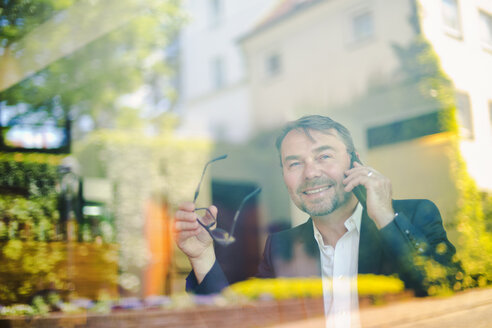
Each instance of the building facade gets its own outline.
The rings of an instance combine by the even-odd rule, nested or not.
[[[250,99],[247,78],[247,70],[242,51],[237,43],[237,39],[251,29],[270,7],[274,1],[255,0],[251,1],[231,0],[186,0],[184,4],[184,10],[188,13],[189,19],[188,24],[183,28],[180,39],[180,64],[179,111],[181,115],[182,123],[178,133],[188,136],[197,136],[210,138],[216,140],[226,140],[230,142],[243,142],[250,136],[253,123],[251,115]]]
[[[354,1],[285,1],[290,4],[289,10],[279,11],[242,38],[242,43],[249,66],[249,78],[253,119],[257,130],[272,129],[300,116],[313,113],[328,115],[345,124],[352,133],[363,161],[388,175],[393,181],[395,198],[430,198],[439,205],[445,218],[451,218],[456,209],[457,189],[453,182],[452,161],[449,156],[452,140],[439,127],[439,112],[443,109],[436,90],[425,83],[430,77],[420,56],[428,54],[416,52],[423,39],[427,40],[444,72],[454,85],[461,136],[460,147],[470,173],[482,190],[492,190],[492,177],[487,168],[492,165],[491,155],[482,149],[492,149],[491,102],[492,54],[490,50],[491,14],[490,1],[460,1],[446,0],[424,1]]]
[[[392,180],[394,198],[427,198],[433,200],[441,210],[445,224],[451,226],[457,207],[458,191],[454,174],[452,152],[455,140],[441,127],[440,114],[444,108],[440,101],[441,91],[430,83],[439,71],[443,73],[453,85],[461,136],[459,146],[470,173],[481,190],[491,192],[492,176],[488,170],[492,165],[492,50],[492,2],[485,0],[393,0],[281,0],[257,17],[246,11],[236,16],[247,16],[250,28],[236,29],[234,53],[241,61],[240,70],[234,70],[220,78],[224,61],[230,66],[231,59],[219,56],[219,30],[207,30],[203,21],[200,41],[190,38],[182,43],[188,67],[183,69],[183,132],[192,127],[192,131],[207,130],[208,135],[219,141],[214,149],[217,154],[228,153],[230,157],[220,168],[212,169],[212,180],[238,184],[244,183],[264,187],[256,205],[258,242],[262,245],[266,234],[277,226],[299,224],[307,218],[290,201],[282,181],[276,151],[273,145],[276,132],[286,122],[308,114],[327,115],[347,126],[351,132],[363,162],[382,172]]]

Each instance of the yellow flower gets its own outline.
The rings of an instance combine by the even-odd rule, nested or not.
[[[264,279],[254,278],[233,284],[227,288],[224,293],[228,294],[235,293],[253,300],[263,296],[270,297],[278,300],[282,299],[297,298],[313,298],[323,296],[322,282],[321,278],[312,277],[314,278],[284,278]],[[395,294],[403,291],[404,285],[402,281],[395,277],[371,275],[359,275],[357,283],[359,295],[368,296],[374,295]]]

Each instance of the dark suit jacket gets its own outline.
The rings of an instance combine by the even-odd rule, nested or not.
[[[452,284],[457,271],[461,270],[460,264],[452,260],[456,251],[453,245],[449,242],[442,224],[442,219],[436,206],[430,200],[397,200],[392,203],[397,216],[391,223],[379,230],[364,210],[362,215],[359,248],[358,270],[359,274],[398,274],[400,279],[404,281],[406,287],[414,290],[417,295],[426,295],[427,289],[433,282],[428,280],[423,264],[431,259],[445,267],[446,276],[439,280]],[[263,258],[260,264],[257,276],[263,278],[286,277],[305,277],[321,275],[319,248],[314,236],[312,219],[296,227],[270,235],[266,241]],[[201,294],[216,293],[228,285],[227,281],[217,261],[200,285],[192,272],[187,279],[187,290]]]

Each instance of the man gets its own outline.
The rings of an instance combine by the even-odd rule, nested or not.
[[[447,238],[438,209],[430,200],[392,200],[392,190],[390,180],[374,169],[360,163],[349,131],[343,126],[327,117],[314,115],[303,117],[286,125],[279,136],[276,145],[280,155],[283,178],[291,198],[297,207],[311,216],[306,223],[288,230],[273,234],[266,241],[263,259],[259,267],[258,277],[303,276],[319,275],[325,278],[333,278],[332,291],[343,290],[344,283],[336,284],[337,278],[356,277],[358,273],[389,274],[397,273],[404,282],[406,287],[414,290],[417,295],[426,295],[433,283],[445,281],[451,284],[461,266],[454,259],[455,249]],[[177,246],[189,257],[193,270],[187,280],[187,289],[199,293],[209,293],[218,292],[228,284],[216,260],[212,240],[207,232],[197,223],[194,203],[183,203],[177,212],[175,226]],[[425,268],[429,263],[441,266],[446,276],[435,279],[428,275]],[[367,197],[363,206],[354,194],[355,188],[365,188]],[[334,300],[326,296],[328,289],[324,279],[325,305],[333,306]],[[212,215],[217,216],[217,209],[213,205],[209,209]]]

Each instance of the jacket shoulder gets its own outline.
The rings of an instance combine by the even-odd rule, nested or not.
[[[271,238],[275,240],[279,240],[296,238],[300,236],[303,236],[309,233],[309,231],[313,231],[312,224],[312,220],[310,217],[307,221],[297,226],[284,230],[276,232],[271,234]],[[314,232],[313,235],[314,237]]]
[[[293,248],[297,245],[301,245],[305,252],[309,255],[319,254],[319,249],[317,248],[317,244],[314,237],[313,223],[311,218],[304,223],[298,226],[289,229],[274,233],[270,235],[270,245],[272,253],[279,255],[283,258],[291,258],[293,254]]]
[[[393,206],[395,211],[398,212],[402,211],[405,212],[409,212],[411,213],[418,209],[420,210],[425,209],[432,211],[438,211],[438,209],[436,205],[431,200],[425,199],[405,199],[401,200],[393,200]]]

